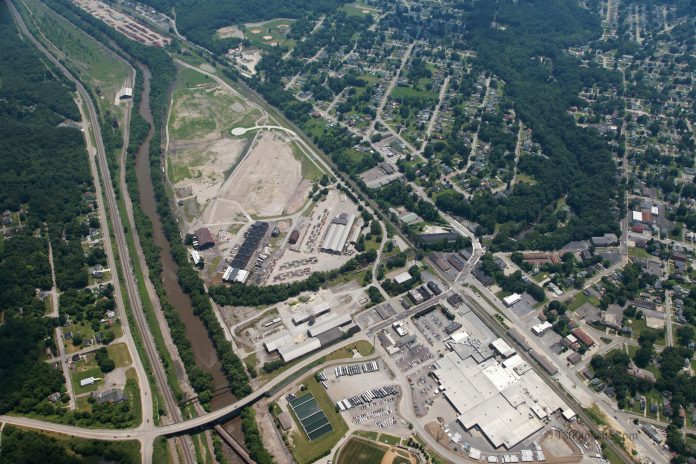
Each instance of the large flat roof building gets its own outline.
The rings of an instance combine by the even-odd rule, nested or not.
[[[352,322],[351,314],[344,314],[342,315],[338,315],[328,316],[319,320],[318,323],[308,329],[308,335],[311,337],[316,337],[334,328],[342,326]]]
[[[292,320],[295,325],[299,325],[310,320],[310,318],[314,317],[318,317],[329,312],[331,310],[331,306],[327,303],[323,302],[311,308],[299,311],[293,315]]]
[[[516,354],[501,363],[493,357],[480,362],[471,354],[458,351],[452,351],[442,358],[438,359],[433,372],[445,396],[459,414],[457,420],[467,430],[477,426],[495,448],[503,447],[510,449],[544,427],[543,419],[558,410],[567,410],[567,406],[559,396],[555,394],[539,375]]]
[[[355,220],[355,216],[347,213],[341,213],[331,221],[320,250],[327,253],[340,254],[343,252],[349,236],[352,227]]]
[[[313,351],[321,347],[321,342],[316,338],[307,338],[304,342],[297,344],[286,346],[282,346],[277,350],[284,362],[289,362]]]

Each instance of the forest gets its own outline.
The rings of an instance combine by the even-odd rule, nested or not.
[[[93,190],[82,134],[79,130],[58,126],[67,119],[80,120],[79,112],[71,97],[72,88],[44,66],[37,51],[19,36],[7,7],[4,2],[0,7],[0,41],[3,45],[0,55],[0,185],[1,208],[17,214],[16,219],[0,240],[0,311],[3,321],[0,331],[0,415],[13,411],[38,412],[53,408],[46,398],[50,393],[65,391],[62,373],[43,361],[46,347],[56,351],[52,335],[55,320],[43,317],[48,307],[36,291],[51,289],[48,240],[52,243],[58,287],[62,290],[79,289],[87,282],[87,271],[80,242],[83,231],[79,221],[91,208],[82,195]]]
[[[81,439],[72,437],[68,440],[64,435],[56,437],[37,432],[24,430],[10,426],[3,429],[2,444],[2,453],[0,453],[0,464],[33,463],[44,462],[54,464],[87,464],[101,462],[107,462],[121,464],[127,464],[140,461],[140,451],[138,442],[134,441],[122,442],[113,442]]]

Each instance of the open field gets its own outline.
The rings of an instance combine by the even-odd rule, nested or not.
[[[344,12],[349,16],[357,16],[376,15],[380,13],[380,11],[374,7],[360,4],[356,2],[357,3],[347,4],[343,6],[339,9]]]

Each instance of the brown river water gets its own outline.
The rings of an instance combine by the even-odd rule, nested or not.
[[[197,365],[212,375],[215,387],[219,388],[229,384],[223,374],[217,354],[204,324],[194,313],[190,298],[180,287],[177,276],[178,265],[174,261],[170,252],[170,244],[163,232],[161,220],[157,212],[157,207],[150,170],[149,145],[152,135],[152,129],[136,155],[136,173],[139,195],[138,202],[152,223],[154,241],[161,251],[160,256],[163,284],[168,302],[175,308],[185,326],[187,337],[191,343]],[[152,124],[152,116],[149,105],[150,75],[148,68],[140,68],[144,75],[144,84],[142,97],[138,110],[141,115],[148,123]],[[215,395],[211,403],[211,410],[218,409],[235,401],[236,397],[229,390]],[[240,418],[235,418],[222,425],[243,445],[243,437]],[[226,453],[233,462],[237,462],[237,456],[232,453]]]

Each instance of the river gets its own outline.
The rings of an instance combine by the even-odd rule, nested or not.
[[[150,169],[149,146],[153,134],[152,123],[152,116],[149,104],[150,80],[150,71],[145,67],[140,67],[144,77],[144,84],[142,96],[138,110],[141,116],[151,125],[151,129],[136,155],[136,173],[140,206],[152,223],[154,241],[160,249],[160,260],[162,267],[162,276],[164,288],[168,302],[176,309],[185,327],[187,337],[191,343],[197,365],[212,375],[215,387],[219,388],[229,384],[222,370],[216,351],[203,323],[194,313],[190,298],[180,287],[177,276],[178,266],[171,256],[169,242],[163,232],[161,220],[157,212],[157,203],[154,192]],[[215,410],[237,400],[231,392],[227,391],[214,397],[211,403],[211,409]]]

